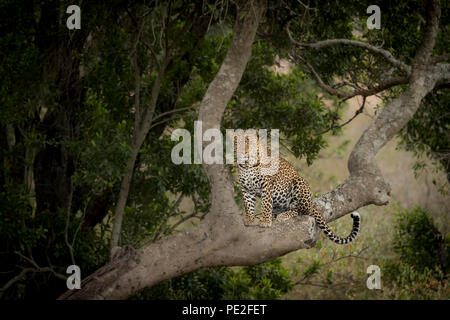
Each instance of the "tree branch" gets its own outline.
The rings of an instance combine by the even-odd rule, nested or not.
[[[359,109],[355,111],[355,114],[348,120],[342,124],[338,125],[334,125],[331,127],[321,132],[315,134],[316,136],[321,135],[332,130],[344,127],[346,125],[355,119],[359,114],[363,112],[365,105],[366,100],[366,96],[363,96],[363,100],[362,104]],[[339,102],[339,103],[340,104],[342,101]]]
[[[441,62],[448,61],[450,58],[450,53],[446,53],[438,56],[434,56],[430,58],[430,63],[433,64],[439,63]]]
[[[365,89],[361,88],[357,88],[351,91],[347,91],[339,90],[328,85],[324,82],[320,76],[309,62],[301,56],[297,54],[296,57],[306,65],[315,79],[317,84],[321,89],[330,94],[343,99],[346,100],[359,95],[366,97],[373,95],[395,86],[408,83],[408,77],[402,77],[388,78],[387,80],[380,82],[377,86],[370,88]]]
[[[326,263],[322,264],[320,264],[320,267],[322,267],[330,265],[335,263],[338,261],[345,259],[353,258],[358,259],[363,259],[365,258],[361,257],[362,253],[368,249],[370,247],[364,247],[364,248],[359,251],[359,252],[355,254],[351,254],[339,257],[340,258],[335,258],[335,254],[333,254],[333,256],[331,260]],[[315,274],[306,274],[306,275],[294,283],[294,286],[299,284],[306,285],[314,285],[313,283],[307,282],[303,282]]]
[[[170,217],[171,218],[178,208],[181,202],[184,197],[185,196],[181,193],[173,205],[168,215],[167,220],[163,222],[154,233],[153,242],[157,240],[162,232],[164,227],[167,223],[167,221]]]
[[[413,69],[419,71],[423,69],[428,63],[435,45],[435,43],[439,27],[439,22],[441,14],[440,0],[431,0],[427,2],[427,16],[425,30],[421,43],[417,51],[413,61]]]
[[[24,268],[19,274],[11,279],[1,288],[0,289],[0,299],[1,299],[4,293],[9,288],[17,282],[23,279],[27,273],[34,271],[36,269],[30,268]]]
[[[66,216],[65,229],[64,234],[64,238],[67,248],[68,246],[70,256],[71,258],[72,264],[76,264],[75,261],[73,251],[73,246],[70,244],[68,239],[69,235],[69,230],[70,218],[72,207],[73,193],[73,189],[74,189],[72,181],[70,183],[70,187],[66,208],[66,212],[67,210]]]
[[[157,115],[157,116],[152,119],[152,123],[153,122],[167,115],[178,112],[188,110],[195,108],[195,105],[187,107],[186,107],[175,109],[165,112],[162,113]]]
[[[21,272],[16,276],[9,280],[4,286],[0,288],[0,299],[1,299],[4,293],[12,286],[19,281],[21,281],[26,275],[27,274],[31,272],[36,273],[50,272],[51,273],[57,278],[64,280],[68,278],[62,274],[57,273],[52,267],[39,267],[39,266],[34,260],[27,257],[21,254],[19,251],[14,252],[34,266],[34,268],[23,268]]]

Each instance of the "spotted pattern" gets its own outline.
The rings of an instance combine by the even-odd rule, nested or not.
[[[352,213],[353,223],[353,227],[349,236],[342,238],[334,234],[323,217],[318,211],[313,204],[310,188],[306,180],[299,176],[294,167],[283,158],[279,158],[279,162],[278,171],[272,175],[265,175],[261,173],[267,165],[262,165],[258,163],[252,165],[247,162],[238,165],[239,170],[238,179],[243,196],[245,210],[244,225],[258,225],[264,227],[270,227],[272,224],[272,219],[274,216],[276,221],[283,221],[298,215],[309,215],[313,217],[319,227],[329,239],[339,244],[346,244],[354,240],[359,231],[360,225],[360,217],[358,213]],[[255,216],[255,204],[257,198],[261,198],[262,218],[258,220]]]

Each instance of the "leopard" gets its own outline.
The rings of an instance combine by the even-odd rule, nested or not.
[[[268,173],[267,169],[270,164],[260,162],[259,142],[258,138],[258,147],[256,161],[250,161],[248,145],[246,145],[242,160],[238,163],[236,162],[238,169],[238,181],[243,198],[244,208],[244,226],[250,226],[271,227],[274,219],[276,223],[288,220],[296,216],[303,215],[307,215],[313,217],[317,225],[330,240],[338,244],[347,244],[353,241],[359,233],[360,227],[360,216],[358,212],[351,213],[353,224],[350,234],[344,238],[337,235],[333,232],[325,219],[314,204],[313,197],[310,187],[307,181],[299,175],[294,166],[282,157],[278,157],[278,169],[274,172]],[[255,214],[255,207],[257,198],[261,199],[261,218],[257,218]]]

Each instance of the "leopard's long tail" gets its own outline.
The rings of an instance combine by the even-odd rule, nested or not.
[[[359,213],[355,212],[352,213],[351,216],[353,220],[353,225],[351,233],[347,237],[343,238],[336,235],[334,233],[330,228],[328,224],[323,217],[318,211],[314,206],[308,215],[313,216],[320,229],[322,229],[326,236],[331,240],[338,244],[346,244],[352,242],[356,237],[359,232],[360,226],[360,217]]]

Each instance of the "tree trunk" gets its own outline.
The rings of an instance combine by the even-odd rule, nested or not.
[[[120,248],[119,246],[122,227],[123,215],[126,203],[128,198],[131,181],[138,153],[150,129],[164,75],[169,59],[168,53],[166,50],[166,56],[153,85],[149,104],[145,109],[143,114],[140,108],[140,103],[139,99],[140,93],[140,76],[136,80],[135,125],[132,139],[131,150],[131,154],[126,165],[126,170],[121,185],[119,196],[114,215],[114,221],[110,245],[110,257],[113,258],[113,256],[119,252]]]
[[[130,187],[134,168],[138,152],[137,148],[133,146],[132,151],[130,157],[127,162],[126,166],[126,170],[124,176],[122,180],[121,185],[118,201],[116,205],[114,215],[115,219],[111,235],[111,241],[110,245],[111,255],[112,256],[114,252],[116,247],[120,246],[120,238],[123,216],[123,214],[128,197]]]

